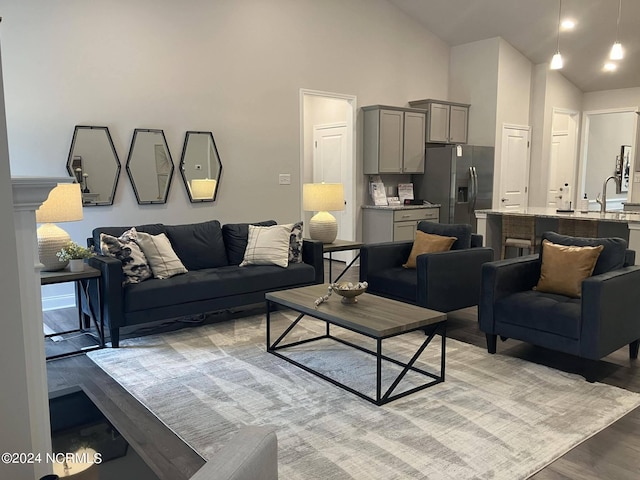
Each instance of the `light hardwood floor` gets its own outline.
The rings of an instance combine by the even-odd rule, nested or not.
[[[49,391],[83,383],[90,389],[117,428],[129,438],[133,447],[147,462],[162,479],[173,480],[187,479],[205,462],[185,445],[153,415],[84,355],[48,361]],[[581,444],[533,476],[534,480],[636,480],[640,477],[640,407]],[[596,364],[597,381],[627,389],[636,392],[640,392],[640,362],[629,360],[626,347],[612,354]],[[564,371],[581,374],[585,365],[577,358],[515,341],[498,342],[498,353],[514,356]],[[477,311],[475,307],[449,313],[447,331],[449,337],[481,347],[486,347],[484,334],[477,328]],[[341,280],[358,281],[357,267],[353,267]],[[66,309],[70,321],[75,321],[76,309]],[[340,267],[334,265],[334,276]],[[52,321],[49,317],[45,313],[45,321]],[[328,278],[327,268],[324,276]]]

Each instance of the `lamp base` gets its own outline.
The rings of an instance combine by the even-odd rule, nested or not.
[[[337,236],[337,232],[338,226],[335,217],[328,212],[322,210],[312,217],[309,224],[309,230],[310,238],[325,243],[333,243]]]
[[[56,255],[62,248],[66,247],[71,240],[69,234],[55,224],[47,223],[40,226],[37,230],[39,262],[44,266],[41,270],[46,271],[56,271],[64,269],[68,265],[68,261],[60,261]]]

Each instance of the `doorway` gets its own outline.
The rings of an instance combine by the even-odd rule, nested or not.
[[[355,196],[356,192],[355,177],[355,134],[356,100],[355,96],[300,89],[301,119],[301,177],[300,192],[302,192],[302,184],[315,182],[342,183],[344,187],[345,203],[345,211],[331,212],[338,220],[338,239],[355,241],[356,225]],[[351,251],[334,253],[332,258],[349,263],[355,254]],[[310,219],[315,212],[307,212],[302,211],[301,215],[304,221],[306,233]]]
[[[500,201],[499,208],[508,209],[520,209],[528,206],[528,195],[529,167],[530,127],[504,124],[502,134],[501,159],[500,186]]]
[[[624,187],[620,193],[616,193],[614,187],[610,184],[607,194],[607,210],[623,210],[623,203],[629,201],[637,201],[638,192],[634,196],[633,189],[635,177],[634,173],[640,170],[632,159],[635,152],[637,131],[637,107],[625,108],[584,112],[584,118],[582,136],[582,146],[579,177],[581,191],[587,194],[592,209],[600,208],[595,201],[596,196],[601,193],[604,180],[617,172],[622,146],[629,146],[630,155],[626,155],[622,176]]]
[[[558,189],[566,184],[573,188],[576,186],[577,164],[578,126],[579,112],[553,108],[551,148],[547,184],[547,207],[560,208],[559,199],[561,193]],[[570,193],[572,205],[577,205],[581,192],[575,191]]]

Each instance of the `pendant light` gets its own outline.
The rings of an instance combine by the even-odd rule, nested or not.
[[[619,5],[617,21],[616,34],[616,38],[615,42],[612,47],[609,58],[612,60],[620,60],[624,57],[622,46],[619,40],[619,27],[621,15],[621,6],[622,0],[619,0]]]
[[[562,0],[559,0],[558,28],[557,31],[557,47],[556,52],[553,56],[550,65],[550,69],[555,70],[561,69],[563,66],[563,60],[561,55],[559,51],[559,38],[560,34],[561,20]]]

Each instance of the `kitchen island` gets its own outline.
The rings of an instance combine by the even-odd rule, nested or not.
[[[539,236],[546,231],[557,231],[558,219],[563,218],[597,222],[598,237],[621,237],[628,241],[630,249],[635,250],[640,257],[640,212],[625,211],[601,213],[596,211],[591,211],[587,213],[576,211],[572,213],[558,213],[555,208],[535,207],[528,208],[503,210],[479,210],[475,212],[477,220],[477,233],[483,235],[485,245],[494,248],[494,258],[498,259],[502,248],[502,216],[507,215],[526,215],[535,217],[536,235]]]

